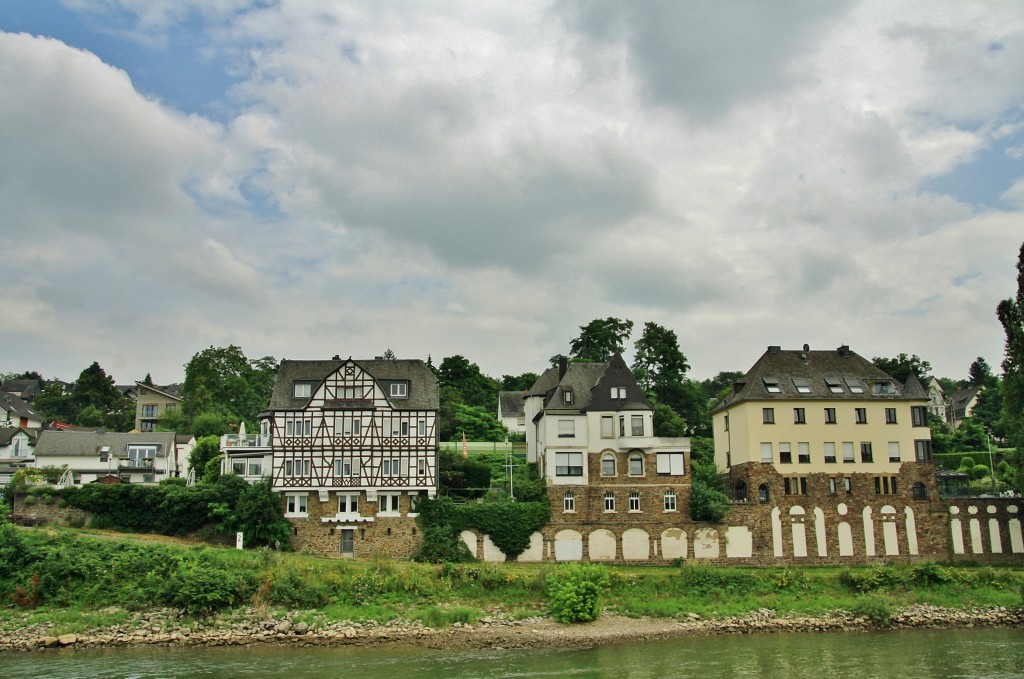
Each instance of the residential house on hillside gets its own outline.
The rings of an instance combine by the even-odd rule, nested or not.
[[[114,477],[123,482],[140,483],[155,483],[180,474],[179,462],[176,458],[175,434],[171,432],[122,433],[99,431],[75,431],[47,430],[42,432],[35,448],[35,466],[63,467],[72,471],[75,483],[89,483],[101,478]]]
[[[43,385],[40,380],[32,379],[20,379],[18,380],[7,380],[0,384],[0,393],[8,393],[18,397],[30,404],[35,396],[42,391]]]
[[[965,418],[971,416],[978,401],[978,397],[984,389],[984,385],[973,385],[957,391],[953,394],[950,400],[950,415],[949,424],[955,430]]]
[[[9,482],[17,470],[33,464],[34,460],[34,449],[38,439],[38,431],[19,427],[0,427],[0,486]]]
[[[537,464],[540,475],[548,482],[553,518],[542,539],[548,544],[532,546],[533,556],[540,558],[542,549],[558,560],[636,560],[680,557],[685,550],[683,534],[678,526],[684,517],[690,489],[688,467],[689,439],[654,437],[653,408],[620,355],[616,354],[605,362],[560,362],[559,367],[546,370],[527,393],[524,409],[527,425],[528,461]]]
[[[949,410],[944,391],[941,385],[936,378],[932,377],[927,381],[926,389],[929,399],[928,409],[930,414],[938,418],[944,423],[949,423]]]
[[[143,432],[156,430],[160,418],[169,412],[177,410],[180,406],[182,399],[180,395],[181,385],[175,384],[164,386],[149,385],[136,381],[134,388],[134,397],[136,401],[136,414],[135,429]]]
[[[524,391],[500,391],[498,395],[498,418],[508,431],[517,435],[526,435],[526,426],[524,406]]]
[[[18,427],[26,429],[42,429],[44,422],[42,416],[35,412],[32,406],[19,397],[9,393],[1,393],[0,398],[0,427]]]
[[[439,404],[437,377],[423,361],[402,359],[344,360],[338,357],[328,361],[281,361],[268,409],[259,414],[260,432],[222,437],[223,471],[239,473],[250,480],[269,475],[273,489],[283,495],[285,514],[295,528],[295,547],[308,551],[346,555],[411,557],[418,546],[415,503],[420,496],[434,497],[437,486],[437,444],[436,421]]]

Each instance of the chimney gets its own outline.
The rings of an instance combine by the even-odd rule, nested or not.
[[[559,356],[559,381],[563,378],[567,371],[568,362],[568,358],[565,356]]]
[[[781,346],[777,345],[769,345],[767,351],[769,353],[780,353],[781,351]]]
[[[840,356],[846,357],[851,355],[850,349],[848,345],[841,345],[837,350]]]

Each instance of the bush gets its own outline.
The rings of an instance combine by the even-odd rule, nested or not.
[[[683,591],[701,595],[716,593],[725,593],[739,595],[747,594],[754,590],[758,582],[757,577],[751,572],[701,565],[693,565],[683,564],[680,569],[679,584]]]
[[[430,563],[462,563],[475,561],[475,556],[471,554],[467,546],[460,537],[458,531],[448,525],[432,525],[422,530],[420,549],[414,557],[415,561]]]
[[[586,622],[595,620],[601,613],[601,596],[608,588],[609,578],[607,570],[603,565],[574,563],[559,567],[547,577],[547,592],[549,599],[548,611],[556,621],[563,623]]]
[[[875,626],[886,627],[890,625],[892,620],[893,612],[891,605],[887,600],[879,596],[858,596],[849,610],[854,614],[865,618]]]
[[[206,615],[233,606],[250,597],[253,589],[251,583],[237,571],[231,570],[203,559],[196,559],[179,565],[177,572],[172,576],[170,604],[190,614]]]

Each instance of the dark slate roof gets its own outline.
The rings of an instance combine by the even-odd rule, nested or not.
[[[144,388],[149,389],[171,398],[181,401],[182,399],[181,393],[182,385],[180,384],[174,384],[163,386],[147,384],[140,382],[135,382],[135,388]]]
[[[36,460],[50,456],[97,456],[101,447],[108,446],[114,455],[122,452],[127,444],[160,444],[159,454],[174,453],[175,432],[161,432],[127,433],[96,431],[87,432],[75,431],[45,430],[40,436],[35,448]]]
[[[31,406],[21,398],[9,393],[0,394],[0,408],[8,412],[13,417],[25,417],[37,419],[41,419],[41,416],[34,412]]]
[[[560,368],[550,368],[542,374],[528,392],[530,396],[543,395],[545,399],[544,409],[549,411],[586,412],[593,407],[602,410],[650,410],[652,407],[630,371],[619,354],[615,354],[605,363],[581,362],[569,362],[565,374],[559,379]],[[609,403],[608,394],[596,393],[598,387],[610,389],[611,385],[626,387],[626,399]],[[567,390],[573,391],[573,403],[564,403],[563,393]]]
[[[524,392],[520,391],[500,391],[498,395],[499,399],[499,412],[502,417],[519,417],[524,416],[525,412]]]
[[[743,378],[735,382],[733,391],[715,409],[714,413],[744,401],[793,400],[902,401],[913,400],[927,401],[928,397],[916,377],[912,375],[905,388],[872,363],[844,346],[834,350],[785,350],[772,346],[765,352]],[[891,385],[888,393],[875,392],[874,384],[887,382]],[[837,380],[842,393],[832,393],[826,380]],[[850,382],[859,382],[863,387],[864,393],[851,392]],[[776,383],[778,392],[768,392],[768,383]],[[798,392],[798,385],[804,390]]]
[[[427,365],[419,359],[329,360],[284,360],[279,366],[268,410],[302,409],[309,400],[292,398],[294,381],[320,382],[350,360],[377,380],[409,380],[409,397],[405,399],[391,399],[392,406],[397,410],[437,410],[439,406],[439,390],[437,377]]]
[[[31,401],[42,389],[42,384],[39,380],[31,379],[21,379],[19,380],[8,380],[0,384],[0,392],[15,394],[27,401]]]
[[[952,396],[950,402],[954,416],[958,419],[965,417],[967,408],[970,404],[971,400],[975,398],[984,387],[983,385],[973,385],[955,392]]]
[[[29,429],[18,427],[0,427],[0,446],[5,446],[10,444],[13,438],[17,433],[21,432],[29,436],[30,444],[34,446],[38,439],[38,430]]]

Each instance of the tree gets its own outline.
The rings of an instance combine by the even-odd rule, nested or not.
[[[117,389],[113,380],[96,361],[80,374],[78,379],[67,390],[57,382],[50,383],[34,400],[35,409],[47,419],[87,427],[103,427],[115,431],[128,431],[134,426],[135,405]]]
[[[708,399],[719,399],[725,396],[732,388],[734,382],[743,377],[745,373],[741,371],[720,371],[714,378],[702,380],[700,385]]]
[[[635,355],[632,369],[641,387],[652,392],[663,402],[673,405],[666,397],[674,396],[689,369],[688,361],[680,348],[677,336],[674,331],[652,322],[645,322],[641,336],[635,343]]]
[[[51,382],[34,398],[33,408],[47,420],[72,424],[76,418],[76,413],[73,409],[71,395],[65,389],[63,385],[57,382]]]
[[[483,407],[497,413],[497,394],[500,389],[500,383],[495,379],[482,374],[478,365],[459,355],[454,355],[443,359],[438,371],[438,375],[441,387],[449,386],[457,390],[462,401],[466,405]]]
[[[201,478],[205,471],[208,462],[220,456],[220,439],[216,436],[206,436],[197,440],[189,455],[188,466],[195,471],[197,477]]]
[[[1011,470],[1011,485],[1019,492],[1024,492],[1024,243],[1020,249],[1017,265],[1017,291],[1015,297],[1002,300],[997,307],[997,316],[1003,327],[1006,337],[1004,358],[1002,362],[1003,376],[1003,386],[1002,425],[1010,444],[1015,450],[1006,456]]]
[[[239,495],[237,502],[233,508],[227,503],[212,503],[210,510],[212,515],[222,520],[221,531],[231,534],[240,530],[243,534],[246,547],[289,545],[292,529],[284,516],[280,496],[272,491],[269,479],[263,479],[244,488]]]
[[[912,371],[922,382],[930,375],[932,368],[930,362],[924,360],[915,354],[911,355],[902,352],[895,358],[876,357],[872,359],[873,364],[899,382],[905,384]]]
[[[468,440],[499,442],[510,436],[510,432],[498,419],[494,411],[477,406],[469,406],[461,403],[457,408],[455,426],[456,438],[460,438],[464,434]]]
[[[686,421],[669,406],[655,401],[654,405],[655,409],[653,418],[654,422],[654,436],[659,437],[686,437]]]
[[[731,507],[730,501],[722,490],[723,484],[714,463],[706,463],[691,461],[692,484],[689,505],[691,518],[696,521],[704,521],[716,523],[721,522],[727,515]]]
[[[243,420],[254,425],[256,416],[269,402],[278,365],[275,359],[269,356],[254,360],[249,360],[238,346],[231,345],[223,348],[211,347],[195,354],[185,367],[185,379],[182,389],[182,409],[187,417],[192,418],[201,413],[219,413],[233,426]]]
[[[979,386],[990,387],[994,385],[997,378],[992,374],[991,369],[987,362],[984,358],[979,356],[970,366],[968,374],[968,384],[971,386]]]
[[[501,379],[501,389],[505,391],[528,391],[539,378],[538,373],[526,372],[517,376],[507,375],[503,375]]]
[[[605,361],[611,354],[624,352],[624,343],[630,336],[633,326],[633,321],[610,317],[605,319],[596,319],[584,326],[580,326],[581,334],[570,342],[570,355],[576,358],[597,362]]]
[[[397,360],[397,356],[392,349],[389,348],[385,350],[382,356],[383,359],[388,360]]]
[[[994,377],[991,384],[980,391],[977,396],[977,400],[971,414],[971,418],[978,421],[987,432],[998,438],[1003,438],[1005,434],[1002,425],[1002,413],[1003,397],[1002,380]]]

